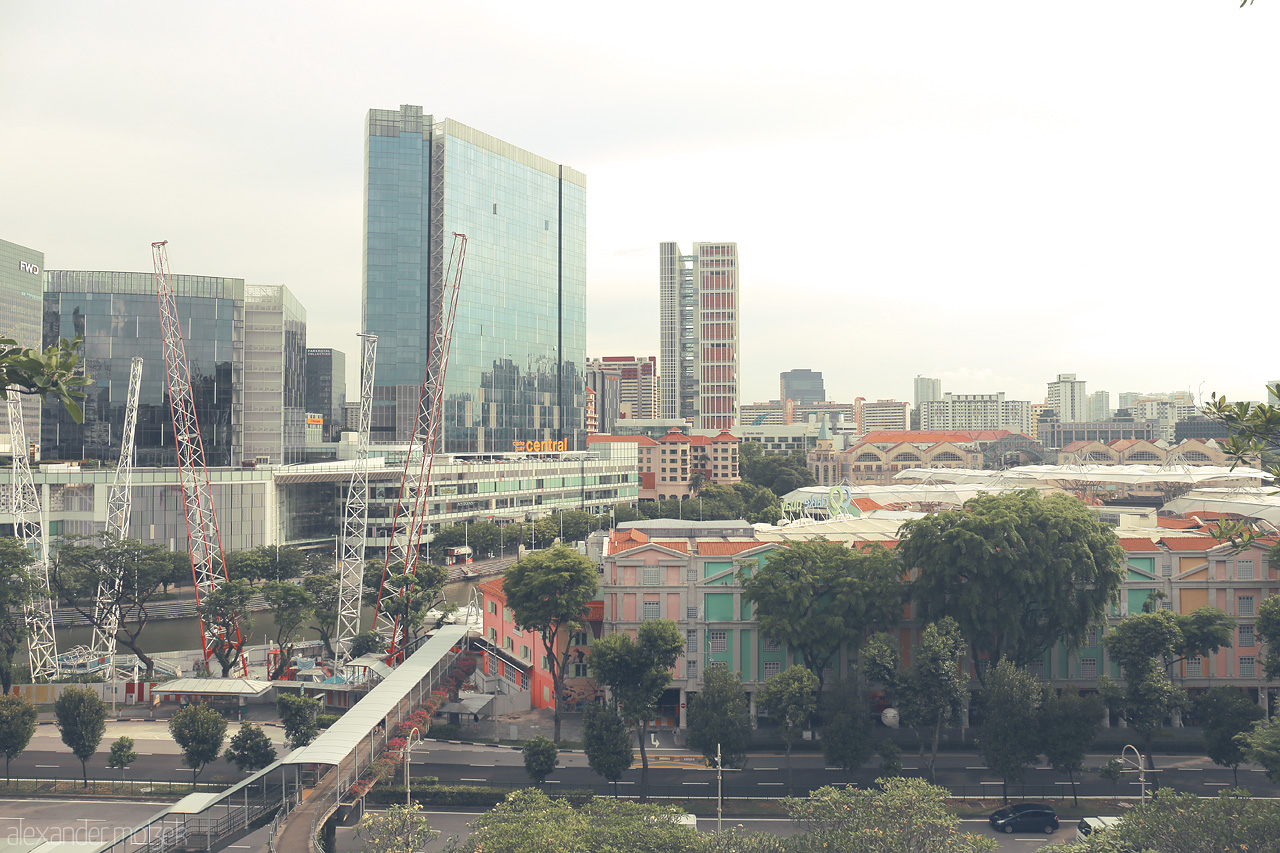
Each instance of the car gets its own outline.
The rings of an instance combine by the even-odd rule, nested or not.
[[[1113,826],[1120,822],[1121,818],[1112,816],[1107,816],[1103,817],[1088,817],[1081,819],[1077,827],[1076,838],[1077,841],[1084,841],[1091,835],[1102,831],[1109,827]]]
[[[997,810],[989,818],[992,828],[1006,833],[1039,831],[1050,835],[1059,828],[1059,822],[1055,809],[1049,805],[1036,803],[1022,803]]]

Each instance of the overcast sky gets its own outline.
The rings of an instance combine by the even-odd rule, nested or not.
[[[251,284],[287,284],[308,307],[309,344],[358,353],[364,116],[368,108],[418,104],[588,174],[588,355],[658,353],[657,243],[737,240],[741,259],[742,402],[776,398],[779,371],[802,367],[823,371],[830,400],[911,398],[914,375],[941,377],[944,390],[1040,401],[1055,374],[1074,371],[1094,391],[1213,391],[1258,400],[1265,380],[1280,378],[1274,319],[1278,308],[1280,3],[1272,0],[1071,0],[917,0],[804,3],[225,2],[207,3],[0,0],[0,237],[44,251],[48,268],[147,270],[151,240],[168,239],[173,272],[241,277]]]

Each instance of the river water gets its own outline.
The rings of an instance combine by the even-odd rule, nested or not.
[[[161,652],[197,649],[201,648],[199,622],[195,617],[151,621],[140,638],[141,647],[148,652]],[[249,645],[262,644],[275,639],[276,626],[271,610],[263,610],[252,613],[253,623]],[[57,641],[59,650],[67,650],[79,645],[90,645],[92,641],[92,627],[86,625],[57,628]],[[478,585],[481,580],[468,580],[445,585],[445,595],[450,604],[466,606],[472,588]],[[364,631],[373,627],[373,608],[365,606],[362,610],[361,626]],[[314,639],[318,636],[314,630],[303,630],[305,639]],[[127,648],[120,646],[120,652],[128,652]]]

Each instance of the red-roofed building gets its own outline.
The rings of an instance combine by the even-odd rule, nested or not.
[[[695,495],[698,478],[705,484],[732,484],[740,481],[738,454],[740,439],[725,430],[714,436],[686,435],[677,428],[656,440],[643,436],[596,435],[588,437],[588,446],[600,442],[630,442],[636,444],[640,482],[639,499],[644,500],[688,499]]]
[[[979,431],[933,431],[871,432],[842,452],[822,446],[807,454],[807,463],[819,485],[835,485],[840,483],[889,485],[898,472],[912,468],[951,468],[980,469],[984,467],[983,446],[1012,435],[1006,430],[983,430]]]

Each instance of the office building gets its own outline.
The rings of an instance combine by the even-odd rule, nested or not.
[[[496,453],[530,441],[563,441],[570,451],[585,448],[585,396],[582,366],[585,360],[585,178],[581,173],[449,119],[437,119],[411,104],[396,110],[373,109],[368,112],[365,157],[364,254],[362,276],[362,331],[379,335],[372,437],[374,442],[408,442],[415,433],[420,394],[455,232],[467,234],[468,243],[445,386],[443,445],[447,452]]]
[[[345,353],[336,349],[309,347],[306,351],[306,373],[305,406],[308,412],[319,414],[324,420],[322,431],[322,441],[328,442],[337,441],[345,426],[346,380]]]
[[[119,457],[132,357],[144,358],[134,455],[138,467],[177,466],[154,272],[49,271],[45,272],[44,345],[82,333],[84,370],[94,381],[86,389],[83,423],[77,425],[56,401],[45,402],[40,436],[43,456],[47,459],[116,461]],[[171,275],[168,280],[174,289],[195,406],[207,465],[212,466],[239,465],[243,457],[243,376],[245,357],[245,286],[242,279],[194,275]]]
[[[880,400],[873,402],[862,401],[859,397],[855,402],[855,419],[858,434],[863,434],[880,431],[902,431],[908,429],[910,405],[904,401],[888,400]]]
[[[660,243],[660,324],[661,418],[687,420],[696,429],[712,430],[731,429],[739,423],[739,414],[738,259],[736,243],[693,243],[692,254],[685,254],[675,242]]]
[[[244,429],[244,459],[259,464],[295,464],[305,461],[306,311],[284,286],[250,286],[245,289]]]
[[[806,405],[826,401],[825,391],[822,373],[807,369],[797,369],[780,373],[780,395],[779,400],[783,402],[792,401],[798,405]]]
[[[0,239],[0,308],[6,317],[0,336],[14,340],[19,346],[37,349],[42,348],[42,276],[44,268],[44,253],[39,251]],[[41,403],[36,397],[27,396],[22,400],[23,426],[28,445],[27,451],[37,458],[41,455],[40,447]],[[0,452],[10,453],[9,423],[7,417],[0,419]]]
[[[988,394],[959,395],[945,392],[941,400],[921,402],[920,407],[920,429],[938,431],[965,430],[1000,430],[1029,435],[1031,430],[1031,402],[1006,400],[1003,392]]]
[[[660,407],[658,361],[655,356],[606,356],[602,358],[588,360],[586,367],[589,374],[595,371],[613,372],[617,375],[619,383],[618,418],[650,420],[660,418]]]
[[[847,404],[829,401],[807,404],[800,404],[789,400],[784,402],[755,403],[742,405],[740,409],[740,420],[742,425],[750,426],[769,425],[785,425],[810,421],[825,418],[833,425],[845,421],[851,426],[855,423],[856,405],[851,403]]]
[[[1057,412],[1059,422],[1071,423],[1089,420],[1090,404],[1086,388],[1086,381],[1076,379],[1076,373],[1058,375],[1056,380],[1048,383],[1047,404]]]
[[[611,433],[618,419],[622,416],[622,389],[624,384],[619,370],[608,367],[598,366],[598,361],[589,361],[585,373],[585,383],[588,390],[588,396],[594,395],[594,417],[596,429],[592,430],[590,425],[591,416],[588,417],[588,435],[596,432]]]

